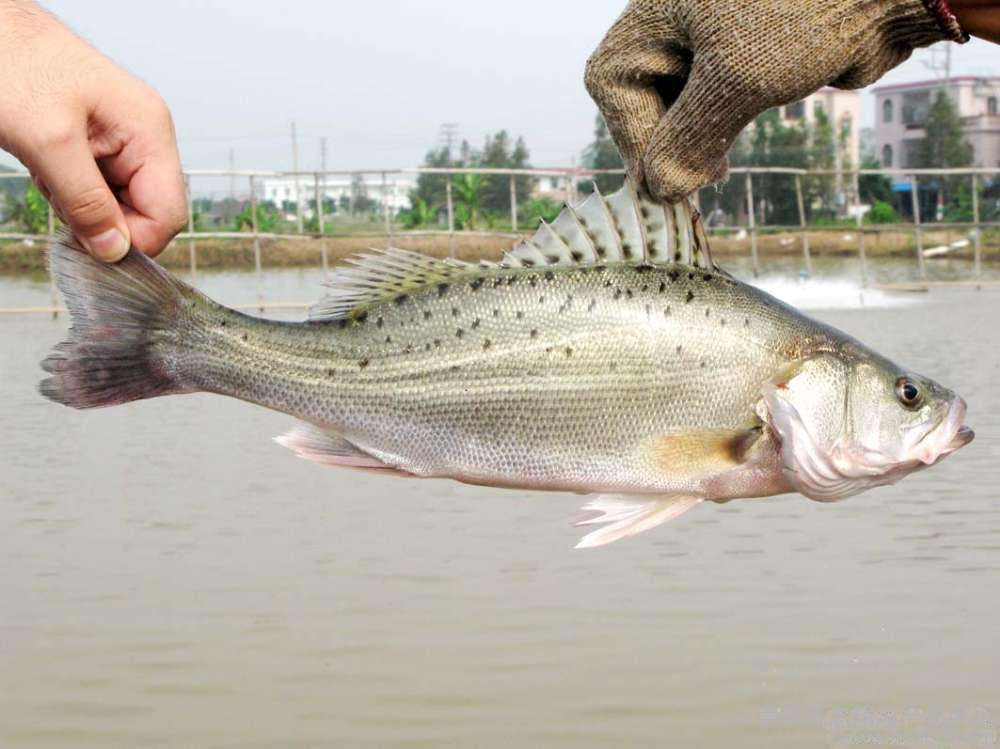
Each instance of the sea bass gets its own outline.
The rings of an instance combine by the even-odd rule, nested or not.
[[[593,194],[495,263],[475,265],[391,249],[354,258],[332,274],[329,294],[301,324],[257,319],[216,304],[134,250],[115,266],[98,263],[64,235],[50,250],[50,269],[72,313],[70,336],[42,365],[52,375],[40,384],[45,397],[79,409],[176,393],[207,392],[227,395],[296,416],[303,424],[277,440],[305,458],[323,463],[416,477],[446,477],[473,484],[590,494],[577,525],[599,525],[578,546],[597,546],[647,530],[707,500],[717,502],[797,492],[818,501],[839,500],[934,464],[973,439],[962,398],[716,267],[696,212],[690,205],[656,206],[627,186],[609,197]]]

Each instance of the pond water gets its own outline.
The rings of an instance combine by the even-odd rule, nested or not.
[[[299,460],[269,439],[289,428],[290,418],[209,394],[167,398],[82,414],[50,403],[37,395],[38,363],[65,332],[65,317],[0,314],[0,529],[0,746],[4,747],[633,746],[994,746],[1000,729],[1000,386],[1000,289],[939,289],[924,295],[861,290],[853,265],[825,265],[814,279],[798,281],[791,261],[769,267],[761,284],[965,396],[977,441],[932,470],[838,504],[824,505],[793,496],[705,507],[628,542],[589,552],[574,551],[577,496],[469,487],[446,481],[408,481],[332,469]],[[266,271],[261,286],[268,300],[306,302],[317,295],[319,270]],[[252,273],[205,273],[197,284],[224,303],[252,303],[258,294]],[[0,307],[49,304],[44,278],[0,277]],[[910,263],[877,266],[879,280],[914,277]],[[934,266],[939,276],[960,275],[964,267]]]

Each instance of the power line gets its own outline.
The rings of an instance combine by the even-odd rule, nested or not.
[[[440,140],[442,144],[447,150],[449,159],[451,158],[453,145],[458,141],[458,123],[450,122],[445,122],[440,127]]]

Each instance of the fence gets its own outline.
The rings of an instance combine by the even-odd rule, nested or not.
[[[623,176],[622,170],[595,170],[576,168],[529,169],[459,168],[372,169],[295,172],[232,170],[191,170],[184,172],[189,201],[188,226],[174,241],[187,243],[190,274],[198,274],[198,239],[251,240],[259,301],[250,307],[260,309],[298,305],[268,303],[264,299],[262,283],[262,240],[311,238],[318,241],[317,259],[325,272],[329,267],[327,240],[337,236],[328,231],[335,222],[324,212],[330,178],[348,178],[352,185],[360,184],[380,195],[381,231],[369,236],[390,245],[396,235],[441,235],[453,239],[456,235],[481,233],[457,230],[454,179],[461,175],[478,175],[489,178],[506,178],[509,182],[510,222],[511,236],[533,228],[519,224],[519,202],[527,198],[518,192],[518,178],[545,179],[561,186],[566,199],[574,202],[582,185],[604,176]],[[1000,228],[1000,210],[992,207],[987,218],[981,214],[983,190],[1000,169],[864,169],[849,171],[811,171],[791,168],[733,167],[726,191],[742,191],[736,222],[708,223],[709,234],[746,233],[751,267],[756,276],[760,270],[760,237],[766,233],[785,232],[799,236],[804,270],[812,274],[813,262],[810,234],[845,231],[846,223],[826,224],[808,220],[816,202],[827,210],[839,201],[829,195],[807,202],[804,180],[832,180],[842,196],[840,214],[852,217],[863,286],[869,283],[867,236],[888,232],[913,233],[916,269],[923,287],[928,285],[924,236],[928,230],[970,231],[973,255],[970,281],[979,286],[982,282],[982,231]],[[236,202],[248,202],[250,220],[249,231],[197,231],[191,183],[194,179],[229,180],[229,197],[235,197],[234,181],[246,179],[247,197]],[[445,202],[442,208],[447,223],[438,230],[401,231],[393,222],[392,197],[398,194],[400,182],[411,181],[421,175],[438,175],[445,178]],[[866,224],[861,206],[860,180],[868,175],[909,180],[911,223]],[[920,180],[968,180],[971,199],[971,221],[927,222],[921,213]],[[292,183],[295,208],[294,231],[262,231],[259,220],[262,189],[269,180],[284,180]],[[770,198],[767,191],[755,186],[756,181],[780,178],[791,182],[797,222],[772,224],[760,219]],[[0,241],[49,239],[57,221],[49,206],[45,233],[0,232]],[[34,311],[59,312],[54,288],[51,307],[8,309],[0,308],[0,312]],[[692,196],[697,206],[721,192],[707,188]],[[30,176],[21,172],[0,173],[0,180],[26,180]],[[312,201],[305,198],[304,182],[312,185]],[[307,210],[316,231],[307,231],[305,219]],[[949,251],[949,247],[933,249],[933,255]]]

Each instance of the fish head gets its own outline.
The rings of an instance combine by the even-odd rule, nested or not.
[[[909,474],[933,465],[973,440],[974,432],[964,424],[967,404],[960,396],[930,379],[905,370],[859,346],[850,346],[794,362],[764,388],[761,417],[770,425],[780,445],[783,466],[790,484],[800,493],[822,502],[839,500],[877,486],[893,483]]]

